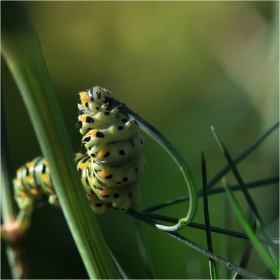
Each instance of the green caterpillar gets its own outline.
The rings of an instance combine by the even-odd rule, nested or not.
[[[139,199],[140,194],[138,182],[145,169],[145,159],[142,152],[143,139],[140,133],[138,132],[139,128],[137,124],[134,120],[130,120],[120,112],[120,107],[113,106],[111,100],[113,96],[111,92],[99,86],[96,86],[85,91],[79,92],[80,100],[78,104],[79,113],[77,126],[83,136],[82,141],[87,150],[87,156],[80,153],[75,154],[75,161],[77,165],[77,169],[80,173],[82,184],[86,192],[87,197],[94,212],[101,213],[105,210],[107,204],[111,204],[122,211],[126,211],[129,207],[131,202]],[[43,157],[39,157],[25,164],[17,172],[17,177],[13,180],[15,197],[20,209],[26,209],[34,205],[38,205],[47,200],[52,204],[59,205],[59,204],[51,178],[47,162]]]

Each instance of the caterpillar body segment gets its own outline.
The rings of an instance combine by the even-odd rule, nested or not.
[[[43,157],[37,157],[32,161],[27,163],[20,168],[16,173],[16,177],[13,181],[14,189],[14,195],[18,205],[22,209],[26,209],[26,210],[34,205],[39,205],[47,200],[54,205],[59,205],[57,197],[51,180],[49,171],[48,164]]]

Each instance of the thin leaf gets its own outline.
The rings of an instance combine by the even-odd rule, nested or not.
[[[207,174],[205,157],[203,152],[201,153],[202,171],[202,176],[203,196],[204,215],[205,225],[205,230],[208,250],[213,253],[212,237],[211,234],[210,221],[208,204],[207,187]],[[217,275],[216,264],[214,260],[210,258],[209,259],[209,263],[210,275],[211,279],[217,279]]]
[[[245,250],[244,251],[243,256],[239,265],[240,267],[245,268],[246,268],[247,264],[248,264],[251,253],[253,248],[253,244],[251,242],[247,241]],[[234,279],[242,279],[242,275],[236,273],[233,278]],[[255,219],[252,226],[252,229],[255,235],[256,229],[256,224]]]
[[[277,266],[279,265],[279,258],[276,251],[275,252],[274,245],[272,239],[269,234],[261,217],[256,206],[251,197],[239,172],[238,171],[236,166],[233,160],[230,155],[228,150],[216,132],[214,128],[215,127],[211,127],[212,131],[216,140],[228,163],[236,179],[239,184],[248,204],[251,209],[258,226],[263,232],[265,237],[267,238],[268,243],[268,247],[273,259]]]
[[[275,276],[275,277],[279,278],[279,268],[274,262],[265,249],[259,241],[255,235],[253,230],[247,220],[242,210],[233,193],[229,187],[227,182],[225,178],[223,180],[223,184],[226,189],[226,191],[232,206],[248,236],[253,244],[259,255],[264,261],[265,263],[270,269]]]
[[[134,226],[136,239],[141,256],[143,264],[144,264],[149,279],[155,279],[155,274],[152,265],[152,263],[149,257],[146,246],[143,234],[140,227],[139,222],[137,219],[133,219]]]

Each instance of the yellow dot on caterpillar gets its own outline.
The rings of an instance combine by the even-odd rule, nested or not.
[[[49,176],[48,174],[43,174],[42,177],[43,180],[46,181],[48,180]]]
[[[28,162],[26,165],[27,168],[29,168],[33,166],[32,162]]]
[[[78,94],[81,96],[85,94],[85,91],[83,91]]]
[[[83,115],[82,118],[82,122],[85,123],[86,123],[87,116],[85,115]]]
[[[43,163],[46,167],[48,164],[49,163],[45,160],[44,159]]]
[[[106,153],[106,151],[99,151],[97,156],[99,159],[104,157],[104,156]]]
[[[30,182],[32,179],[32,178],[29,174],[29,176],[26,176],[26,180],[29,184]]]
[[[103,190],[99,190],[98,193],[101,195],[108,195],[108,192],[107,192]]]
[[[96,137],[96,135],[98,131],[99,130],[92,130],[91,132],[91,136],[94,137]]]
[[[83,154],[81,153],[76,153],[76,156],[83,156]]]
[[[81,96],[81,101],[84,106],[86,104],[88,100],[86,95],[82,95],[84,96]]]
[[[30,190],[31,193],[35,195],[38,195],[39,193],[39,191],[38,190],[33,188],[33,189]]]
[[[100,176],[104,178],[108,176],[108,173],[104,172],[106,171],[101,171],[99,174]]]
[[[85,169],[86,167],[86,163],[81,163],[79,166],[80,169]]]
[[[25,197],[29,196],[28,195],[26,192],[22,191],[20,192],[20,196]]]

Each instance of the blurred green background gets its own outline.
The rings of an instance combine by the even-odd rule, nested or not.
[[[209,180],[226,164],[210,131],[210,126],[214,125],[234,158],[274,124],[279,117],[279,27],[278,2],[237,2],[22,2],[40,39],[42,49],[74,151],[84,151],[80,144],[81,136],[76,128],[78,92],[98,84],[112,91],[117,98],[163,133],[184,156],[193,173],[198,188],[201,188],[200,165],[200,151],[205,150]],[[47,205],[35,211],[30,229],[27,234],[27,244],[35,278],[87,278],[86,272],[60,209]],[[209,278],[208,259],[164,234],[142,224],[151,259],[156,271],[156,278]],[[15,170],[27,161],[41,154],[35,135],[21,97],[5,64],[2,59],[2,85],[3,103],[7,121],[12,170]],[[144,152],[147,162],[147,170],[141,181],[142,199],[137,206],[141,209],[186,194],[187,190],[175,165],[164,151],[145,134]],[[147,278],[135,240],[132,221],[130,217],[109,209],[104,215],[98,217],[105,236],[119,262],[132,278]],[[279,134],[277,130],[260,148],[238,165],[245,182],[278,174]],[[250,191],[273,236],[278,236],[278,186],[267,186]],[[228,202],[225,194],[209,197],[212,226],[224,227]],[[221,235],[213,234],[214,252],[226,258],[229,253],[229,261],[238,263],[244,243],[231,238],[232,251],[224,252],[224,241]],[[248,269],[265,277],[271,277],[254,251]],[[187,228],[182,231],[186,237],[202,246],[206,246],[204,232]],[[188,205],[183,203],[160,211],[164,214],[179,218],[185,215]],[[10,277],[4,249],[2,245],[2,279]],[[204,223],[200,199],[195,222]],[[234,216],[231,229],[242,230]],[[231,184],[237,183],[230,174],[228,178]],[[243,197],[238,195],[242,204]],[[220,273],[222,278],[228,275]]]

